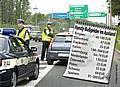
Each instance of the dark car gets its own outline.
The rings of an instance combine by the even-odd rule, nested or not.
[[[47,59],[47,63],[50,65],[52,65],[54,61],[59,60],[67,61],[69,57],[70,50],[72,39],[72,33],[70,32],[62,32],[64,33],[59,33],[55,36],[53,40],[50,44],[49,49],[48,47],[47,57],[46,55]]]
[[[35,40],[36,32],[37,31],[31,31],[30,34],[32,40]]]
[[[21,38],[14,36],[10,36],[0,35],[0,86],[3,87],[16,87],[16,83],[28,77],[29,77],[30,80],[35,79],[37,79],[39,74],[39,59],[36,53],[33,52],[38,50],[36,49],[38,48],[34,47],[29,48]]]
[[[42,34],[39,30],[38,32],[36,32],[35,39],[36,43],[38,40],[40,42],[42,39]]]
[[[31,31],[30,36],[31,34],[31,39],[35,40],[36,42],[39,41],[40,42],[42,38],[42,34],[41,31]]]

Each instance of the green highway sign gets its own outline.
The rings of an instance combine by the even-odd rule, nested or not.
[[[89,15],[89,17],[106,17],[107,15],[107,13],[103,12],[90,12]]]
[[[88,5],[70,5],[69,9],[70,11],[70,15],[69,13],[70,19],[77,19],[84,18],[88,18]]]

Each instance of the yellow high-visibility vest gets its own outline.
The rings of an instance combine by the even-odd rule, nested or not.
[[[17,31],[17,34],[18,36],[25,41],[30,39],[30,37],[29,32],[26,32],[27,30],[25,27],[19,34],[19,36]]]
[[[48,30],[49,32],[49,29],[47,28],[45,28],[42,33],[42,41],[49,41],[50,42],[52,38],[47,35],[44,31],[44,30]]]

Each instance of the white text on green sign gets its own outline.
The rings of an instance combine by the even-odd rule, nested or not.
[[[89,15],[89,17],[103,17],[107,16],[107,13],[103,12],[90,12]]]
[[[84,18],[88,18],[88,5],[70,5],[70,19]]]

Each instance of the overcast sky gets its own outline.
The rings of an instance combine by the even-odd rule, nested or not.
[[[69,10],[69,5],[88,5],[89,9],[89,11],[95,11],[93,12],[97,11],[101,12],[99,11],[104,11],[105,13],[106,9],[106,0],[28,0],[30,1],[30,5],[31,9],[30,12],[31,10],[34,14],[35,10],[32,9],[36,6],[38,9],[37,8],[36,12],[46,13],[44,14],[51,13],[58,12],[56,13],[61,12],[68,12]]]
[[[33,9],[35,6],[39,9],[36,10],[37,14],[38,12],[46,14],[49,13],[56,13],[54,12],[58,13],[63,12],[68,12],[69,10],[69,5],[88,5],[88,8],[89,12],[107,12],[106,1],[107,0],[29,0],[30,2],[30,9],[31,7],[30,11],[33,13],[35,13],[35,10]],[[104,20],[105,22],[105,18],[96,18],[98,19],[103,21]]]

